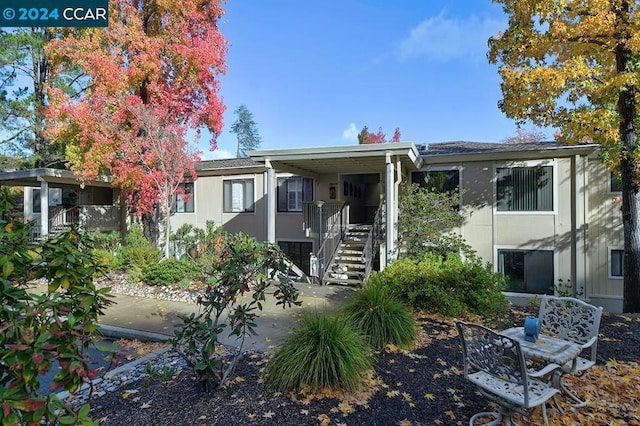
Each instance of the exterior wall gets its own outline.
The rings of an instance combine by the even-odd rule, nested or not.
[[[592,302],[602,306],[607,310],[618,312],[622,311],[623,278],[610,278],[610,264],[609,253],[610,249],[624,249],[623,223],[620,211],[621,203],[614,199],[621,193],[611,193],[610,188],[610,173],[597,158],[589,160],[588,187],[588,216],[589,224],[588,271],[590,283],[588,297]]]
[[[428,165],[424,169],[436,170],[459,169],[462,194],[461,206],[465,214],[465,221],[458,231],[483,260],[493,263],[494,270],[498,270],[498,249],[554,250],[554,284],[559,280],[574,282],[573,265],[575,264],[573,250],[573,219],[572,196],[574,189],[572,157],[521,162],[509,161],[463,161],[446,164]],[[534,166],[540,164],[553,165],[554,193],[554,210],[546,212],[499,212],[496,207],[496,168],[505,167]],[[531,295],[526,293],[507,293],[514,302],[526,302]]]
[[[253,173],[227,176],[207,176],[199,177],[194,183],[194,213],[173,213],[171,217],[171,229],[175,230],[184,224],[190,224],[202,229],[206,228],[207,222],[213,221],[216,226],[223,226],[228,232],[243,232],[254,237],[259,240],[266,240],[266,200],[264,196],[264,178],[262,173]],[[254,212],[248,212],[224,213],[223,208],[223,181],[235,179],[254,179]]]

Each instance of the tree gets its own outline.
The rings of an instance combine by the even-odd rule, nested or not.
[[[386,135],[380,126],[377,133],[369,132],[368,127],[364,126],[360,133],[357,135],[359,144],[375,144],[386,143]],[[388,142],[399,142],[401,137],[399,128],[396,127],[392,140]]]
[[[245,105],[239,105],[234,112],[238,117],[231,127],[231,133],[236,134],[237,140],[237,158],[246,157],[248,151],[259,148],[262,141],[258,131],[257,124],[253,119],[253,115]]]
[[[10,155],[4,160],[9,161],[13,160],[14,165],[20,166],[18,159],[23,159],[25,167],[61,166],[64,161],[64,144],[51,144],[44,135],[45,121],[43,110],[47,103],[45,84],[70,87],[78,80],[64,79],[64,73],[57,76],[52,74],[49,60],[44,50],[47,43],[56,36],[52,28],[33,27],[29,28],[0,29],[0,129],[3,133],[0,143],[4,152]]]
[[[535,128],[531,130],[526,130],[520,125],[516,126],[516,131],[515,135],[506,138],[502,140],[503,143],[510,144],[535,143],[544,141],[546,137],[544,133],[539,129]]]
[[[462,224],[463,216],[459,210],[460,194],[456,191],[446,191],[438,176],[434,176],[432,187],[422,187],[418,184],[405,182],[401,184],[399,193],[398,244],[403,253],[402,257],[419,258],[428,250],[446,248],[452,245],[469,248],[456,238],[444,237],[445,233]]]
[[[528,120],[539,126],[552,126],[558,129],[557,139],[570,143],[599,142],[602,147],[602,159],[612,171],[620,171],[622,183],[622,217],[624,228],[624,293],[623,311],[628,312],[640,312],[640,151],[637,141],[638,116],[637,111],[639,78],[638,65],[640,50],[639,3],[626,0],[571,0],[562,2],[555,0],[495,0],[503,4],[504,10],[509,17],[509,25],[505,32],[490,39],[489,61],[499,66],[503,96],[499,106],[506,115],[521,122]]]
[[[52,140],[67,141],[67,154],[72,169],[84,180],[94,179],[106,173],[112,175],[114,182],[121,188],[128,203],[143,220],[146,236],[158,235],[155,218],[158,207],[172,201],[172,191],[179,176],[189,176],[197,156],[190,152],[184,139],[188,129],[208,129],[211,134],[211,149],[216,149],[216,138],[221,133],[224,107],[218,95],[219,84],[218,77],[226,71],[225,60],[227,42],[216,25],[223,13],[218,0],[186,0],[174,3],[157,0],[118,0],[109,2],[110,24],[108,28],[89,28],[66,33],[64,38],[50,42],[48,51],[55,67],[69,63],[78,65],[86,73],[89,84],[87,90],[75,99],[54,88],[49,91],[51,102],[47,112],[53,123],[47,130]],[[185,166],[182,175],[178,169],[180,164]]]

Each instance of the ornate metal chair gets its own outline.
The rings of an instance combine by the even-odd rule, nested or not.
[[[539,311],[539,321],[541,333],[579,344],[587,354],[578,357],[575,363],[569,363],[560,367],[563,374],[580,374],[591,367],[596,363],[597,343],[601,316],[603,308],[594,306],[576,298],[568,297],[542,296]],[[556,385],[568,396],[576,402],[575,407],[586,407],[586,402],[580,399],[563,384],[560,375],[556,377]]]
[[[461,340],[463,351],[463,370],[465,378],[477,386],[481,394],[498,405],[498,412],[484,412],[478,413],[471,417],[469,424],[473,426],[476,420],[485,417],[494,417],[487,425],[496,425],[502,421],[507,425],[511,424],[513,414],[519,413],[527,417],[531,415],[538,406],[542,407],[543,420],[547,423],[546,402],[560,391],[549,384],[528,374],[524,356],[517,340],[499,334],[481,325],[454,320]],[[549,368],[558,368],[555,364]]]

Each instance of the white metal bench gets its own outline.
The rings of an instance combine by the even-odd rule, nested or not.
[[[501,335],[486,327],[480,325],[454,320],[461,340],[463,352],[463,370],[465,379],[476,385],[482,395],[499,405],[499,412],[484,412],[478,413],[471,417],[469,424],[474,425],[475,421],[483,417],[493,417],[493,421],[485,424],[496,425],[502,421],[507,425],[511,424],[512,414],[519,413],[527,417],[531,415],[538,406],[542,407],[543,420],[547,423],[546,402],[560,391],[528,373],[524,356],[519,343],[516,339]],[[559,366],[553,364],[547,368],[554,369]]]
[[[568,363],[560,367],[564,374],[579,374],[590,368],[596,363],[597,345],[600,322],[603,308],[589,304],[579,299],[570,297],[542,296],[540,301],[539,320],[541,333],[578,344],[588,353],[578,357],[575,363]],[[573,406],[580,407],[586,406],[586,402],[580,399],[563,384],[560,376],[558,376],[556,385],[567,395],[577,403]]]

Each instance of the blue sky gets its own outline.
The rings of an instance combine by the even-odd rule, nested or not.
[[[239,104],[245,104],[253,114],[263,140],[261,149],[278,149],[357,144],[356,135],[365,124],[374,132],[381,126],[390,139],[396,127],[400,128],[403,141],[426,143],[459,140],[497,142],[515,133],[515,124],[498,109],[497,102],[501,99],[500,82],[496,66],[488,64],[486,57],[488,38],[506,27],[506,18],[500,6],[488,0],[406,0],[402,1],[364,0],[228,0],[220,27],[230,44],[227,60],[228,70],[221,82],[221,94],[227,107],[224,130],[218,140],[218,150],[211,153],[205,140],[200,145],[205,159],[235,156],[236,139],[229,129],[235,118],[233,111]]]

